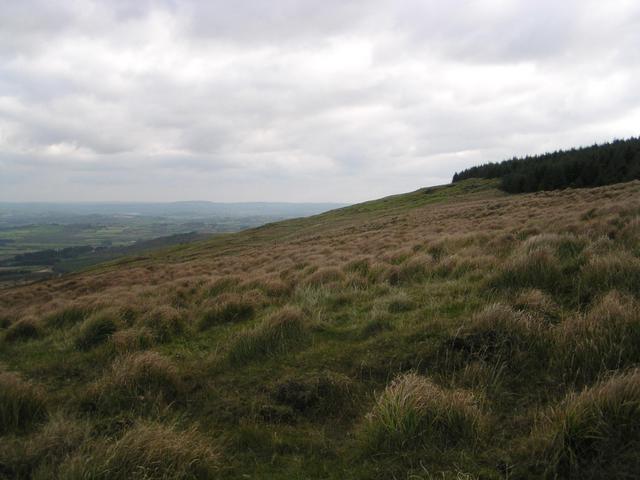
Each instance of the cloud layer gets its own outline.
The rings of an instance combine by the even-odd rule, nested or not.
[[[633,0],[594,1],[454,0],[330,0],[323,2],[284,0],[136,0],[24,0],[0,3],[0,200],[208,200],[357,201],[449,181],[453,172],[475,163],[640,134],[640,4]]]

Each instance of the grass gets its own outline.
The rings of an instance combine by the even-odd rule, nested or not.
[[[269,317],[256,327],[240,332],[231,345],[228,355],[229,360],[233,363],[244,363],[279,354],[285,354],[300,347],[306,342],[309,335],[303,312],[295,307],[285,307]]]
[[[461,350],[468,353],[470,357],[483,359],[495,363],[504,363],[508,368],[521,371],[528,369],[538,370],[545,367],[548,363],[552,345],[550,336],[544,323],[534,317],[501,304],[491,304],[474,316],[469,326],[464,329],[453,339],[452,346],[457,350]]]
[[[556,366],[566,373],[567,380],[582,383],[594,381],[603,372],[626,368],[640,362],[640,307],[635,298],[612,291],[598,301],[586,314],[578,315],[562,323],[556,331]]]
[[[118,320],[117,315],[113,310],[104,310],[93,314],[84,321],[80,326],[74,338],[74,344],[77,349],[85,351],[93,348],[107,341],[111,335],[115,333],[118,327],[117,324]]]
[[[119,438],[111,443],[102,444],[98,442],[85,451],[71,458],[60,466],[60,478],[68,479],[141,480],[201,480],[215,478],[219,470],[220,450],[193,428],[182,431],[175,427],[145,422],[141,422],[136,424]]]
[[[146,411],[163,408],[178,400],[182,390],[182,383],[175,368],[168,359],[155,352],[148,351],[123,356],[118,358],[104,375],[90,386],[84,396],[83,403],[89,410],[96,410],[104,413],[117,412],[127,410]]]
[[[46,478],[58,477],[60,464],[90,440],[91,428],[89,422],[83,421],[57,414],[49,419],[40,429],[30,435],[27,442],[20,441],[20,437],[10,438],[0,446],[0,465],[2,465],[2,472],[9,478],[19,479]]]
[[[570,394],[550,416],[542,434],[546,436],[545,456],[549,459],[546,467],[549,474],[562,478],[594,479],[599,478],[634,478],[640,468],[640,458],[637,454],[640,443],[640,371],[634,370],[630,372],[615,376],[577,394]]]
[[[171,306],[164,305],[156,307],[151,310],[144,315],[140,322],[142,326],[147,328],[157,342],[166,342],[183,333],[186,328],[186,323],[181,313]]]
[[[634,408],[638,400],[635,369],[640,365],[638,322],[640,296],[635,271],[640,255],[636,236],[640,211],[640,182],[589,189],[509,195],[496,191],[490,182],[469,181],[450,187],[422,190],[302,219],[290,220],[95,267],[89,271],[0,291],[0,355],[9,388],[0,390],[3,411],[20,413],[0,435],[0,478],[239,478],[359,480],[450,478],[633,478],[637,470]],[[34,325],[37,335],[14,335],[23,320]],[[629,439],[629,447],[616,437],[618,430]]]
[[[279,381],[273,390],[272,397],[278,404],[287,406],[307,416],[314,415],[336,416],[344,415],[351,405],[354,386],[352,380],[347,376],[332,372],[324,372],[320,374],[287,378]]]
[[[24,341],[38,338],[41,334],[41,329],[36,319],[27,317],[19,320],[9,326],[4,337],[5,341],[9,342]]]
[[[45,418],[47,411],[44,392],[33,384],[13,372],[9,372],[0,370],[0,435],[10,432],[21,431],[30,427]]]
[[[255,314],[255,306],[249,297],[236,294],[227,294],[216,299],[213,305],[207,305],[201,315],[198,325],[200,330],[205,330],[213,326],[231,322],[238,322],[250,319]]]
[[[444,390],[425,377],[412,373],[408,373],[395,378],[378,397],[374,406],[367,416],[359,434],[363,450],[370,454],[400,454],[404,451],[423,447],[440,450],[452,447],[462,442],[475,443],[480,439],[485,420],[477,399],[472,392],[460,390]]]
[[[47,326],[59,328],[70,326],[80,323],[86,318],[88,312],[84,309],[75,305],[70,305],[72,306],[65,307],[47,316],[44,321]]]

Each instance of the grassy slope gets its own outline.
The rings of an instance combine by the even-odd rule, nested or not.
[[[0,449],[0,474],[29,476],[41,468],[65,478],[99,477],[98,471],[118,473],[95,453],[148,431],[139,419],[177,431],[176,444],[195,427],[201,437],[188,439],[216,450],[214,457],[201,448],[212,467],[210,473],[163,470],[166,475],[193,479],[211,474],[229,478],[463,478],[539,477],[543,474],[598,478],[607,467],[591,462],[588,449],[564,456],[557,425],[570,394],[595,385],[606,375],[627,370],[640,362],[638,343],[621,346],[620,338],[638,334],[640,182],[595,189],[506,196],[489,181],[472,181],[385,198],[307,218],[287,221],[103,265],[61,279],[0,292],[1,363],[39,389],[49,420],[23,409],[24,427],[5,421],[6,446]],[[88,430],[80,448],[44,455],[47,434],[61,415]],[[393,403],[393,392],[408,387],[410,403],[386,418],[381,411]],[[635,467],[634,461],[611,452],[620,472]],[[380,394],[400,373],[416,372],[427,380],[401,377],[385,395]],[[619,319],[600,332],[600,317]],[[600,451],[621,451],[612,439]],[[425,414],[443,407],[445,412],[435,419]],[[161,357],[140,357],[143,351],[157,352]],[[160,471],[148,470],[147,477],[162,478]],[[391,430],[381,417],[398,421]]]

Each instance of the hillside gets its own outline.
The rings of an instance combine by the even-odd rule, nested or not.
[[[285,221],[113,262],[51,280],[0,291],[0,478],[122,479],[215,478],[333,479],[636,478],[640,468],[640,314],[640,181],[607,186],[511,195],[498,189],[498,181],[471,179],[339,209],[313,217]]]

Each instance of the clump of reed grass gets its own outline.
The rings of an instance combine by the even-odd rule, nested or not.
[[[378,397],[360,430],[359,435],[364,451],[372,455],[400,453],[427,446],[440,449],[449,448],[462,443],[473,446],[481,437],[485,423],[485,417],[481,410],[479,400],[471,391],[442,389],[427,378],[414,373],[408,373],[396,377]]]
[[[148,329],[144,327],[133,327],[117,331],[110,336],[110,341],[116,352],[120,354],[129,353],[149,348],[155,343],[155,335]]]
[[[558,259],[551,249],[544,248],[520,251],[515,254],[502,265],[491,280],[490,284],[495,287],[509,289],[537,288],[553,293],[560,291],[564,283],[563,273]]]
[[[239,277],[230,275],[216,279],[211,283],[205,287],[206,295],[210,297],[214,297],[222,293],[229,292],[237,288],[237,286],[241,283],[241,279]]]
[[[41,388],[35,386],[32,382],[25,380],[16,373],[0,370],[0,435],[10,432],[14,432],[23,430],[44,419],[47,414],[45,395]]]
[[[415,303],[405,291],[399,290],[391,295],[385,300],[386,308],[388,312],[394,314],[407,312],[412,310],[417,307]]]
[[[145,314],[141,319],[140,324],[145,327],[150,331],[157,342],[166,342],[179,335],[185,330],[185,323],[183,315],[179,311],[172,307],[167,305],[163,305],[154,308]]]
[[[548,362],[551,342],[545,323],[525,313],[516,311],[510,307],[502,304],[491,304],[475,315],[469,325],[455,338],[452,346],[458,350],[466,350],[471,356],[496,362],[505,362],[509,367],[521,369],[528,367],[543,366]]]
[[[433,274],[434,267],[436,262],[432,256],[428,254],[419,254],[407,258],[399,267],[397,271],[398,277],[398,282],[402,284],[406,284],[423,281],[428,277]]]
[[[539,318],[549,323],[553,323],[559,320],[560,316],[560,308],[556,302],[546,293],[538,289],[527,289],[520,292],[515,299],[513,306],[517,309]]]
[[[242,332],[236,337],[231,346],[228,354],[229,360],[233,363],[244,363],[273,355],[283,354],[300,347],[307,341],[309,335],[304,313],[298,308],[287,306],[276,312],[257,326]]]
[[[66,479],[125,480],[203,480],[217,477],[220,471],[221,457],[220,449],[215,442],[205,437],[194,428],[180,430],[175,426],[149,422],[139,422],[113,442],[98,441],[79,452],[60,467],[60,477]]]
[[[640,470],[640,457],[637,452],[640,447],[640,369],[610,378],[577,394],[571,394],[548,416],[548,420],[539,433],[545,440],[544,456],[548,477],[559,478],[599,479],[604,478],[635,478]]]
[[[157,408],[169,405],[178,399],[183,389],[176,369],[168,359],[155,352],[147,351],[126,355],[115,360],[110,370],[104,376],[89,387],[85,395],[83,403],[88,407],[97,409],[103,412],[114,412],[123,410]]]
[[[0,311],[0,329],[5,329],[9,327],[13,322],[13,320],[11,316],[7,313],[1,313]]]
[[[320,268],[306,278],[304,283],[309,286],[315,287],[337,283],[338,283],[344,280],[344,275],[343,271],[336,267],[323,267],[325,268]]]
[[[343,270],[347,273],[354,273],[364,277],[368,275],[371,268],[371,262],[369,258],[365,257],[357,258],[350,261],[343,266]]]
[[[619,233],[619,238],[622,243],[628,248],[633,251],[633,250],[638,251],[640,244],[640,216],[636,216],[627,223]]]
[[[393,330],[393,325],[389,315],[385,314],[384,312],[374,311],[373,315],[364,323],[360,329],[360,337],[366,339],[375,336],[383,332]]]
[[[26,437],[22,436],[5,439],[0,446],[0,469],[6,478],[27,479],[35,479],[58,478],[58,467],[74,452],[90,440],[90,427],[88,422],[76,420],[56,413],[43,425],[41,429]]]
[[[107,341],[113,333],[115,333],[118,327],[118,323],[119,319],[115,310],[107,309],[95,313],[88,317],[80,326],[74,338],[74,345],[78,350],[87,351]]]
[[[79,323],[83,321],[88,313],[87,309],[74,304],[72,304],[59,309],[45,317],[44,323],[49,327],[58,328],[71,326]]]
[[[198,323],[199,330],[205,330],[216,325],[233,322],[238,322],[250,319],[255,314],[255,305],[253,300],[249,297],[236,294],[224,294],[216,298],[212,305],[211,302],[206,303]]]
[[[563,322],[555,332],[555,363],[569,381],[588,382],[594,380],[604,371],[622,368],[640,362],[640,307],[634,298],[612,291],[600,299],[587,314],[580,314]]]
[[[580,273],[580,295],[587,301],[599,294],[614,289],[622,291],[626,291],[633,294],[640,292],[640,259],[626,251],[615,251],[617,252],[604,255],[591,257],[588,262],[583,267]]]
[[[350,378],[336,372],[321,372],[323,373],[287,378],[279,382],[275,387],[272,395],[275,401],[306,415],[340,416],[344,414],[350,400],[350,393],[355,388]]]
[[[11,324],[5,334],[5,341],[12,342],[25,341],[35,339],[40,337],[42,332],[38,320],[32,317],[25,317]]]

